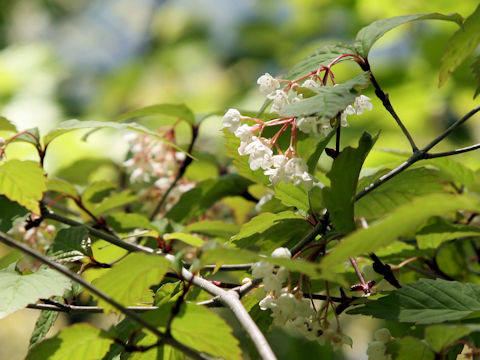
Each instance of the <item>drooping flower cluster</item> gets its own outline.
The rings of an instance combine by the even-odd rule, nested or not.
[[[324,119],[318,116],[282,117],[267,121],[242,115],[237,109],[229,109],[225,114],[222,120],[223,127],[240,139],[240,145],[237,152],[243,156],[249,156],[248,162],[252,170],[262,169],[265,175],[269,177],[270,182],[275,185],[280,182],[291,183],[297,186],[301,185],[308,190],[317,183],[314,178],[309,172],[306,164],[296,151],[297,135],[296,129],[306,133],[325,136],[333,130],[331,119]],[[295,81],[277,79],[267,73],[259,77],[257,81],[260,90],[272,103],[270,110],[274,113],[280,113],[284,107],[290,103],[301,101],[304,96],[298,91],[299,87],[306,88],[313,90],[321,86],[317,81],[320,77],[314,72]],[[372,110],[372,105],[367,96],[361,95],[355,99],[354,104],[347,106],[340,116],[340,126],[347,126],[347,115],[355,114],[359,115],[363,113],[365,109]],[[289,147],[282,151],[277,142],[280,135],[284,132],[291,127],[290,143]],[[266,138],[261,136],[264,129],[271,126],[280,126],[279,130],[272,138]],[[307,79],[300,86],[297,82],[303,79]],[[282,89],[281,82],[288,82]],[[256,123],[251,126],[247,123]]]
[[[302,291],[290,292],[289,287],[282,287],[289,277],[289,273],[287,269],[283,267],[274,268],[275,266],[265,261],[261,261],[252,265],[252,274],[254,278],[261,278],[263,282],[266,295],[260,302],[259,305],[262,310],[271,309],[274,324],[304,335],[308,339],[312,341],[315,340],[322,344],[327,340],[331,342],[334,347],[339,347],[343,344],[351,345],[352,343],[350,338],[339,331],[335,331],[320,321],[318,314],[312,306],[310,299],[304,297]],[[284,248],[277,248],[271,255],[272,257],[285,258],[291,258],[290,250]]]
[[[378,330],[374,333],[374,340],[368,344],[367,354],[370,360],[391,360],[391,355],[386,354],[386,343],[394,339],[391,335],[389,330],[387,328],[383,328]]]

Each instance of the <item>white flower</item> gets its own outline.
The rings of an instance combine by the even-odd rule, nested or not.
[[[141,168],[139,167],[132,171],[132,172],[130,176],[130,182],[135,183],[133,182],[139,181],[148,182],[150,179],[150,177],[147,172],[146,172]]]
[[[333,130],[331,126],[329,118],[325,120],[323,120],[318,123],[318,128],[319,132],[323,135],[327,135],[329,133]]]
[[[171,182],[168,178],[164,177],[163,177],[161,178],[160,178],[156,181],[155,181],[154,185],[161,190],[165,191],[166,190],[168,189],[171,183]]]
[[[265,74],[261,76],[257,79],[257,83],[259,86],[260,91],[265,94],[269,94],[271,93],[280,87],[280,83],[277,79],[272,77],[269,73],[265,73]]]
[[[250,168],[255,171],[260,168],[264,169],[268,169],[272,164],[272,157],[273,153],[271,149],[263,143],[260,139],[256,139],[245,147],[244,154],[250,154],[249,161]]]
[[[253,278],[262,278],[273,275],[272,274],[274,269],[274,265],[266,262],[264,261],[259,261],[261,262],[254,263],[252,266],[252,274]]]
[[[229,109],[226,113],[222,119],[222,126],[228,128],[230,132],[230,133],[234,133],[240,126],[241,122],[241,115],[239,111],[235,109]]]
[[[181,162],[185,161],[186,157],[186,154],[183,152],[177,151],[174,156],[176,161]]]
[[[319,84],[315,81],[311,79],[307,79],[302,85],[302,87],[309,88],[309,89],[313,89],[319,87]]]
[[[370,98],[364,95],[360,95],[360,96],[355,98],[354,106],[355,108],[356,114],[359,115],[363,114],[364,110],[366,109],[370,111],[373,109],[373,105],[370,102]]]
[[[289,275],[289,271],[284,267],[280,267],[277,271],[277,275],[276,273],[277,278],[282,284],[287,280]]]
[[[302,158],[295,157],[288,160],[288,161],[285,165],[285,169],[287,173],[293,177],[300,176],[306,171],[308,170],[306,165]]]
[[[278,184],[281,180],[286,183],[292,182],[290,176],[286,173],[285,169],[285,165],[289,159],[283,155],[273,155],[272,160],[273,168],[268,169],[264,171],[264,175],[269,176],[270,182],[274,185]]]
[[[269,292],[273,292],[277,294],[279,294],[282,288],[282,281],[274,274],[270,274],[272,275],[266,276],[263,279],[264,287],[265,291]]]
[[[268,202],[273,199],[273,195],[275,195],[271,192],[269,192],[267,193],[259,199],[258,203],[255,206],[255,210],[258,212],[260,212],[263,206]]]
[[[239,127],[239,128],[235,130],[234,135],[239,138],[240,138],[241,142],[249,142],[251,141],[253,136],[252,131],[252,127],[247,125],[248,124],[244,124]]]
[[[276,307],[277,306],[276,299],[276,298],[270,295],[267,296],[259,302],[259,306],[261,310],[272,309]]]
[[[302,117],[298,119],[297,118],[296,124],[297,128],[303,132],[308,133],[314,133],[316,134],[318,132],[317,127],[317,118],[312,116],[308,117]]]
[[[273,100],[273,103],[271,107],[271,111],[274,112],[280,112],[283,108],[284,106],[288,104],[288,96],[286,92],[282,90],[276,90],[274,94],[267,95],[268,98]]]
[[[288,248],[282,247],[276,249],[272,252],[271,256],[275,258],[286,258],[290,259],[291,258],[291,254]]]

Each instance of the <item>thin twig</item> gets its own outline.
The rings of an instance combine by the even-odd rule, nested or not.
[[[480,143],[474,145],[462,148],[457,149],[452,151],[445,152],[432,154],[426,154],[424,158],[429,159],[443,157],[455,155],[471,151],[473,151],[480,148]]]

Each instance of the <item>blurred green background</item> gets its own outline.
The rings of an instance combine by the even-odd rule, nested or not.
[[[179,0],[174,1],[148,0],[46,0],[42,1],[2,0],[0,4],[0,113],[22,129],[38,126],[43,134],[59,122],[72,118],[95,120],[110,120],[127,111],[158,103],[185,103],[197,113],[222,112],[231,107],[254,110],[259,108],[264,99],[256,88],[256,79],[266,72],[277,76],[327,41],[351,42],[360,28],[377,19],[407,14],[433,12],[457,12],[465,17],[472,13],[479,1],[473,0],[452,1],[380,0]],[[469,70],[472,59],[468,59],[453,75],[444,87],[438,89],[438,68],[446,40],[456,31],[456,24],[436,21],[426,21],[403,26],[389,33],[376,44],[370,56],[371,66],[380,84],[390,95],[393,106],[421,146],[478,103],[473,98],[475,83]],[[109,157],[118,162],[123,160],[128,147],[118,132],[100,131],[82,143],[80,132],[64,136],[53,142],[46,159],[46,169],[50,174],[84,156]],[[408,143],[378,100],[373,99],[374,111],[349,119],[351,126],[342,132],[343,145],[354,143],[364,129],[373,133],[383,130],[375,148],[409,149]],[[38,312],[26,310],[0,320],[0,359],[22,359],[26,352],[29,335]],[[275,331],[270,337],[286,360],[321,353],[325,359],[334,358],[328,351],[302,341],[287,341],[280,331]],[[202,125],[198,147],[224,160],[224,150],[220,133],[220,117],[212,117]],[[354,351],[346,351],[348,359],[363,359],[370,333],[378,324],[363,318],[343,329],[355,340]],[[438,147],[438,151],[470,145],[480,138],[480,122],[471,121]],[[29,145],[19,143],[10,146],[6,154],[10,157],[37,159]],[[367,161],[367,166],[372,167],[395,158],[381,151],[374,151]],[[478,152],[459,155],[456,159],[479,169]],[[338,65],[339,78],[348,76],[350,67]],[[144,125],[154,128],[158,119],[143,120]],[[179,144],[186,143],[189,139],[178,138]],[[375,97],[369,88],[365,94]]]

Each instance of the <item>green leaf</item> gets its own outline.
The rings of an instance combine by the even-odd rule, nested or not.
[[[286,105],[280,112],[280,116],[289,117],[316,114],[320,120],[328,120],[332,119],[338,114],[344,110],[348,105],[353,103],[360,90],[368,86],[370,81],[367,73],[363,73],[343,83],[332,86],[322,86],[314,89],[316,95],[300,101]]]
[[[110,346],[115,341],[104,337],[102,330],[85,323],[80,323],[65,329],[55,336],[40,343],[31,349],[25,360],[63,360],[67,359],[72,360],[95,360],[102,359],[107,352]]]
[[[433,194],[422,197],[419,197],[397,208],[383,219],[371,224],[369,228],[365,229],[359,229],[342,240],[322,261],[322,268],[326,270],[335,265],[343,262],[349,258],[365,253],[369,253],[386,246],[394,241],[400,236],[414,231],[427,220],[431,217],[447,214],[454,211],[461,210],[480,211],[480,201],[477,197],[462,195],[458,196],[447,194]]]
[[[310,55],[299,62],[289,71],[285,77],[286,79],[293,80],[319,69],[318,68],[322,65],[328,66],[331,61],[344,54],[356,52],[354,46],[347,44],[338,43],[336,44],[331,44],[323,46]],[[344,57],[341,61],[351,60],[351,57]]]
[[[91,212],[95,215],[102,215],[109,211],[128,204],[137,200],[137,195],[132,194],[132,190],[128,189],[118,193],[110,194],[109,196],[104,198],[102,202],[95,207]]]
[[[221,221],[201,221],[195,223],[189,224],[184,230],[191,233],[196,233],[205,235],[213,237],[218,237],[228,239],[240,231],[240,227],[234,224]]]
[[[474,96],[475,99],[480,93],[480,55],[479,55],[474,59],[476,60],[472,63],[471,68],[473,76],[476,82],[476,88]]]
[[[172,335],[177,341],[194,349],[225,360],[242,360],[242,355],[238,340],[233,336],[233,331],[227,323],[219,316],[207,308],[191,303],[184,303],[179,312],[172,321],[171,328]],[[164,328],[170,316],[173,303],[166,303],[157,310],[149,311],[143,316],[155,325]]]
[[[143,133],[152,136],[165,142],[176,149],[183,152],[181,148],[165,139],[157,133],[148,129],[141,125],[134,123],[103,122],[101,121],[80,121],[76,119],[64,121],[57,125],[57,127],[44,136],[43,141],[46,146],[57,137],[75,130],[92,128],[97,129],[110,128],[122,130],[130,130]]]
[[[474,171],[461,163],[452,159],[448,157],[444,157],[440,158],[436,158],[432,159],[424,160],[419,164],[423,165],[432,166],[440,171],[443,179],[454,182],[457,182],[469,188],[476,182],[478,181]]]
[[[348,147],[342,150],[340,154],[334,161],[331,170],[327,173],[327,177],[331,180],[331,186],[323,189],[322,193],[324,202],[330,214],[331,219],[335,227],[340,233],[347,234],[351,232],[355,229],[354,214],[354,198],[357,186],[358,177],[363,164],[377,137],[373,138],[368,133],[364,133],[359,141],[359,148],[354,148]]]
[[[456,224],[446,221],[441,218],[435,218],[432,223],[429,224],[416,233],[417,242],[419,249],[437,249],[441,243],[458,238],[470,236],[480,236],[480,228],[461,224]]]
[[[56,176],[57,176],[71,183],[74,183],[80,185],[89,185],[89,176],[102,166],[110,166],[115,167],[116,165],[111,159],[103,158],[84,158],[76,161],[71,164],[61,168],[56,172]]]
[[[410,336],[407,336],[397,340],[387,343],[387,353],[392,355],[392,360],[435,360],[435,355],[428,347],[425,343],[418,339]]]
[[[39,201],[42,199],[43,193],[46,189],[46,180],[43,170],[38,163],[31,161],[10,160],[0,164],[0,194],[4,195],[11,200],[17,202],[35,214],[40,214]]]
[[[150,222],[145,216],[139,214],[118,212],[119,213],[112,213],[106,216],[106,222],[115,230],[120,233],[127,233],[132,231],[136,229],[144,229],[153,230],[158,232],[158,229],[153,225]]]
[[[400,16],[376,21],[361,29],[357,34],[355,42],[359,55],[365,58],[367,57],[370,50],[374,43],[386,33],[398,26],[412,21],[432,19],[440,20],[453,21],[462,26],[463,19],[462,16],[456,13],[448,15],[444,15],[439,13],[431,13],[429,14],[420,14]]]
[[[54,240],[53,244],[49,247],[48,252],[49,256],[58,258],[60,256],[63,258],[67,257],[69,258],[73,257],[78,260],[86,256],[90,255],[90,249],[85,241],[88,237],[88,232],[85,227],[81,226],[69,227],[71,228],[62,229],[58,232]]]
[[[17,136],[18,135],[14,135],[14,139],[10,141],[13,142],[17,142],[17,141],[30,143],[31,144],[35,146],[39,145],[38,142],[39,137],[40,139],[39,132],[39,131],[37,127],[29,129],[23,130],[21,134]]]
[[[185,223],[196,217],[201,215],[216,202],[227,196],[234,196],[243,194],[247,189],[251,182],[235,174],[231,174],[218,177],[220,178],[206,180],[199,183],[192,189],[182,195],[180,199],[167,214],[168,218],[176,222]]]
[[[58,179],[47,179],[47,184],[46,182],[47,190],[49,191],[53,191],[66,195],[71,196],[72,198],[76,198],[80,197],[75,187],[71,184],[65,181]]]
[[[0,194],[0,231],[6,232],[11,229],[15,220],[19,218],[24,217],[28,212],[28,210],[21,206],[15,201],[11,201],[6,197]]]
[[[442,55],[439,73],[439,87],[445,84],[450,75],[477,47],[480,43],[480,4],[471,15],[465,19],[461,28],[457,30],[449,40]]]
[[[99,203],[109,196],[112,191],[118,187],[114,182],[108,181],[97,181],[92,183],[83,191],[82,196],[82,202],[86,205],[98,204]]]
[[[42,310],[35,324],[34,329],[30,338],[29,348],[31,348],[44,339],[44,338],[50,329],[55,323],[57,319],[60,312],[56,311]],[[54,300],[59,300],[62,298],[58,297]]]
[[[328,134],[327,134],[325,138],[318,142],[315,148],[315,151],[308,157],[307,164],[308,169],[309,173],[314,173],[317,166],[318,161],[325,148],[328,144],[330,140],[336,132],[333,130]]]
[[[469,334],[472,332],[472,329],[466,326],[460,326],[438,325],[433,325],[425,328],[425,339],[428,343],[434,352],[439,353],[445,350],[456,341]]]
[[[415,197],[437,192],[441,192],[445,187],[439,175],[439,171],[423,168],[416,168],[407,170],[394,177],[369,193],[360,199],[355,204],[355,213],[357,217],[363,217],[367,219],[376,219],[389,213],[394,209],[401,205],[410,201]],[[376,179],[377,175],[381,175],[389,170],[384,170],[374,176],[362,180],[359,188],[362,189]]]
[[[13,124],[6,118],[2,116],[0,116],[0,131],[2,131],[17,132],[16,126]]]
[[[138,253],[133,253],[117,263],[105,274],[95,280],[94,285],[125,306],[134,305],[143,300],[145,296],[149,291],[149,287],[160,282],[171,264],[168,260],[163,257]],[[111,305],[99,299],[99,303],[105,308],[105,312],[111,312],[115,310]]]
[[[350,314],[358,314],[369,315],[378,318],[402,322],[422,324],[434,324],[449,321],[457,321],[462,319],[475,312],[480,311],[480,286],[469,283],[462,283],[454,281],[448,281],[440,279],[433,280],[427,279],[420,279],[420,281],[413,283],[409,283],[400,289],[387,296],[375,301],[371,301],[360,307],[357,307],[347,312]]]
[[[282,182],[275,186],[275,198],[281,201],[284,205],[296,207],[296,208],[301,210],[308,211],[309,209],[308,194],[306,190],[302,187],[291,184],[286,184]]]
[[[195,116],[191,110],[187,106],[183,104],[160,104],[156,105],[149,106],[128,112],[117,117],[115,121],[122,121],[135,118],[154,115],[165,115],[180,118],[186,121],[191,124],[194,124],[195,120]]]
[[[9,267],[0,270],[0,286],[2,293],[0,300],[0,319],[20,309],[24,308],[27,304],[36,302],[40,298],[48,298],[55,295],[61,296],[65,290],[70,287],[70,283],[67,278],[52,269],[42,268],[36,272],[28,275],[20,275],[15,269],[15,264],[11,264]]]
[[[190,234],[182,233],[176,232],[178,233],[171,233],[164,235],[164,239],[169,240],[173,239],[178,240],[188,245],[195,247],[199,247],[203,245],[204,245],[205,241],[202,239],[196,236]]]
[[[0,269],[1,269],[5,268],[21,259],[23,255],[20,251],[16,250],[12,250],[2,257],[0,259]]]

